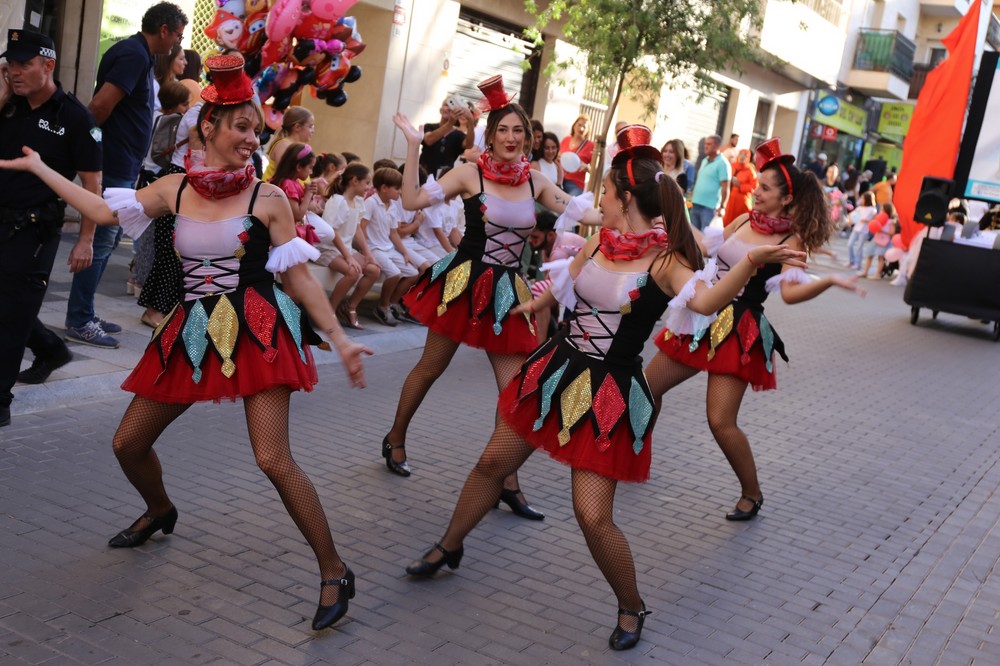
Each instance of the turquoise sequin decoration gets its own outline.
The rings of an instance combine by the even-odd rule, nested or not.
[[[645,286],[647,282],[648,277],[648,273],[644,273],[637,278],[636,283],[637,288],[641,288]]]
[[[533,425],[533,431],[537,431],[541,429],[545,418],[551,407],[552,398],[556,387],[567,368],[570,360],[566,360],[561,367],[544,382],[542,388],[540,415]]]
[[[708,328],[704,328],[696,332],[689,346],[689,352],[693,353],[697,349],[699,345],[701,340],[704,336],[708,330]]]
[[[456,251],[452,251],[433,265],[431,269],[431,281],[435,281],[438,277],[448,266],[456,255]]]
[[[304,350],[302,346],[302,334],[300,326],[301,316],[300,310],[288,295],[281,290],[276,288],[274,292],[278,306],[296,345],[303,363],[307,362]]]
[[[186,352],[195,368],[192,377],[194,383],[199,383],[202,376],[201,364],[208,346],[208,340],[206,334],[209,317],[201,301],[199,299],[192,308],[184,325],[182,336]]]
[[[502,331],[502,321],[514,303],[516,298],[515,292],[509,274],[505,272],[501,274],[496,286],[494,294],[495,321],[493,328],[495,335],[500,335]]]
[[[772,355],[774,340],[774,334],[768,320],[761,313],[759,324],[760,333],[765,359],[766,368],[768,372],[773,372],[772,359]]]
[[[246,217],[243,221],[242,225],[245,230],[249,231],[253,226],[253,221],[250,217]]]
[[[209,259],[205,259],[202,261],[202,265],[206,267],[210,267],[212,264],[211,260]]]
[[[633,445],[634,454],[638,455],[644,447],[643,437],[653,413],[653,405],[634,376],[631,381],[629,395],[629,418],[632,431],[636,438]]]

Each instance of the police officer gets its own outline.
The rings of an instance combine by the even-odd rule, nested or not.
[[[37,320],[59,243],[66,205],[39,179],[26,171],[0,171],[0,426],[9,424],[12,390],[27,343],[35,353],[34,375],[46,375],[71,357],[64,343]],[[6,62],[0,64],[0,159],[19,157],[25,144],[39,152],[44,162],[69,179],[78,174],[85,188],[100,194],[102,154],[100,132],[91,113],[77,99],[65,93],[53,77],[57,57],[53,41],[45,35],[25,30],[8,30],[7,50],[0,55]],[[70,270],[81,270],[91,264],[90,246],[94,225],[85,219],[81,238],[70,254]]]

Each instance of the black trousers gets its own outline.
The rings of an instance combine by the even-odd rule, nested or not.
[[[59,246],[62,219],[42,221],[23,227],[7,238],[12,227],[0,224],[0,407],[9,406],[13,397],[11,390],[16,381],[23,355],[30,338],[33,351],[42,355],[63,343],[37,319],[47,287],[49,278]]]

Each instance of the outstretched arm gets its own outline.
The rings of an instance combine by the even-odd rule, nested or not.
[[[92,220],[99,225],[114,225],[118,223],[117,217],[100,195],[77,185],[64,177],[44,163],[37,152],[25,146],[21,149],[25,156],[10,160],[0,160],[0,169],[6,169],[28,171],[34,174],[53,190],[58,196],[78,210],[83,216]],[[136,193],[136,198],[143,207],[146,215],[151,218],[172,212],[169,206],[169,197],[165,196],[166,190],[171,189],[176,192],[176,178],[164,177]]]
[[[551,211],[561,214],[574,198],[569,195],[559,188],[541,172],[533,171],[531,175],[535,186],[536,200]],[[581,224],[592,225],[599,225],[601,221],[600,211],[591,205],[583,213],[579,221]]]

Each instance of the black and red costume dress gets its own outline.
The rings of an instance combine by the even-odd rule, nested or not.
[[[576,469],[588,470],[619,481],[642,482],[649,478],[653,398],[642,370],[641,350],[656,323],[671,301],[647,272],[616,272],[599,265],[592,254],[582,267],[572,287],[577,299],[567,326],[533,353],[499,397],[499,413],[526,442]]]
[[[272,249],[268,228],[252,213],[260,183],[256,184],[247,213],[224,220],[200,221],[183,215],[179,208],[181,192],[188,181],[186,177],[178,191],[174,245],[184,270],[183,298],[157,327],[141,359],[121,388],[158,402],[177,403],[232,400],[278,386],[311,391],[317,380],[316,367],[308,345],[320,339],[304,321],[301,310],[274,281],[274,274],[319,253],[299,238]],[[149,222],[131,189],[108,188],[105,197],[129,235],[135,238]]]
[[[807,282],[810,278],[801,268],[794,268],[782,271],[782,264],[766,264],[754,274],[736,298],[718,313],[713,322],[692,334],[688,333],[679,334],[668,327],[659,332],[653,339],[659,350],[674,360],[694,368],[712,373],[735,376],[748,383],[755,391],[776,389],[775,352],[788,363],[783,342],[764,314],[763,304],[769,293],[779,289],[782,282]],[[731,266],[744,259],[755,245],[738,238],[734,233],[722,241],[723,230],[712,228],[711,233],[706,229],[705,240],[709,254],[715,254],[719,275],[724,275]],[[785,242],[791,233],[779,242]]]
[[[464,200],[466,227],[463,239],[456,250],[435,263],[407,293],[403,300],[412,315],[431,330],[456,342],[498,353],[530,353],[537,345],[534,322],[530,316],[509,316],[511,307],[532,300],[531,291],[521,274],[521,258],[528,236],[535,225],[534,186],[529,177],[532,198],[514,202],[486,193],[483,187],[483,171],[479,169],[480,194]]]

